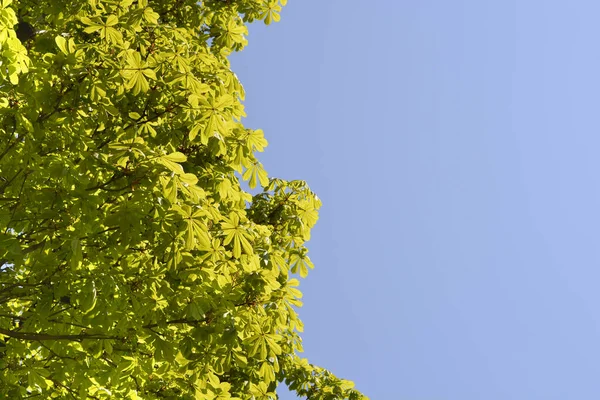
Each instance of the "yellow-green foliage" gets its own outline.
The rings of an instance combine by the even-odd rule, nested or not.
[[[304,277],[312,266],[304,245],[318,216],[319,200],[302,181],[270,179],[255,155],[267,145],[262,132],[242,126],[244,91],[226,57],[246,45],[247,23],[257,20],[278,21],[283,0],[153,0],[1,0],[0,13],[0,399],[273,399],[278,382],[311,399],[363,399],[351,384],[300,358],[302,325],[293,306],[301,306],[297,275]],[[22,44],[14,29],[18,22],[28,23],[37,33]],[[239,177],[264,191],[254,197],[241,188]]]

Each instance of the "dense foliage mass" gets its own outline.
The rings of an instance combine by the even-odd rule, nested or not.
[[[229,65],[227,55],[246,46],[247,23],[257,20],[276,22],[285,0],[0,0],[0,398],[91,399],[273,399],[280,381],[308,399],[363,399],[350,383],[300,358],[302,325],[293,306],[301,306],[297,275],[304,277],[312,266],[304,246],[321,204],[304,182],[270,179],[255,155],[267,145],[262,132],[242,126],[244,90]],[[264,191],[254,197],[240,187],[240,178]]]

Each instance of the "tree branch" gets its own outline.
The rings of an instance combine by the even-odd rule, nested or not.
[[[71,335],[67,334],[63,335],[57,335],[32,332],[24,332],[8,330],[0,327],[0,334],[16,339],[23,340],[39,341],[50,340],[69,340],[73,341],[92,340],[117,339],[118,340],[123,338],[113,336],[98,334],[83,334]]]
[[[111,183],[125,176],[125,175],[121,173],[115,172],[111,178],[107,181],[105,182],[89,188],[84,189],[87,191],[91,191],[99,189],[103,189]]]
[[[14,176],[10,179],[5,182],[0,188],[0,193],[4,193],[4,192],[8,187],[21,173],[24,169],[25,168],[20,168]]]
[[[47,319],[48,322],[73,326],[85,329],[91,329],[91,327],[76,323],[58,320],[59,319]],[[24,322],[29,318],[27,317],[20,316],[8,314],[0,314],[0,318],[6,318],[20,321]]]
[[[164,323],[168,325],[175,324],[185,324],[195,326],[199,325],[201,323],[205,323],[210,320],[208,319],[210,318],[205,318],[201,320],[191,320],[183,318],[179,319],[167,321]],[[148,324],[143,326],[143,328],[152,330],[150,329],[157,327],[162,324],[156,323],[152,323],[154,324]]]

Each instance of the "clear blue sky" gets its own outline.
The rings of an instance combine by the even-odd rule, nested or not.
[[[600,98],[600,5],[599,1],[373,0],[290,0],[278,25],[251,27],[249,47],[233,59],[233,67],[247,90],[247,126],[264,129],[270,145],[261,159],[270,175],[290,179],[305,179],[325,203],[308,249],[317,267],[302,284],[306,305],[299,311],[305,324],[305,355],[313,362],[351,380],[373,400],[556,400],[600,398]]]

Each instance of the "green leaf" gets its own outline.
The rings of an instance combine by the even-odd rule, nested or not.
[[[266,187],[269,183],[268,176],[266,172],[263,168],[261,163],[255,161],[251,166],[247,168],[242,177],[245,180],[249,180],[248,184],[250,188],[255,188],[257,185],[257,181],[260,182],[262,187]]]
[[[60,36],[56,36],[55,38],[55,42],[61,51],[62,52],[66,55],[70,54],[69,53],[67,45],[67,41],[64,37]]]
[[[254,150],[262,152],[268,144],[267,140],[264,138],[264,134],[262,130],[258,129],[258,130],[249,131],[247,135],[247,142],[250,147]]]
[[[153,11],[151,7],[146,7],[143,14],[146,21],[152,24],[158,24],[158,20],[160,16],[159,14]]]
[[[221,225],[224,234],[226,235],[223,243],[227,245],[233,242],[233,254],[235,258],[240,258],[243,249],[245,254],[253,254],[253,248],[250,241],[252,237],[249,233],[246,228],[241,222],[237,214],[231,213],[229,218],[224,218],[224,221]]]
[[[158,361],[164,361],[171,362],[175,359],[175,355],[174,349],[172,344],[166,341],[159,338],[156,338],[154,342],[155,350],[154,354],[154,358]]]
[[[149,84],[147,78],[155,80],[156,78],[155,72],[147,67],[146,63],[143,61],[140,53],[133,50],[128,50],[125,54],[125,67],[121,70],[121,74],[125,80],[125,88],[133,90],[133,94],[138,94],[141,92],[147,92],[149,89]]]
[[[178,162],[176,163],[184,162],[188,159],[187,158],[183,153],[177,152],[175,152],[168,155],[161,157],[163,160],[167,160],[173,162]]]

